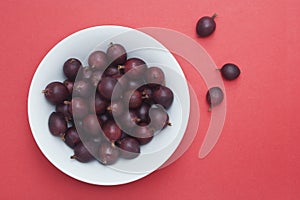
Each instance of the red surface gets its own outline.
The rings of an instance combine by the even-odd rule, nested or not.
[[[293,200],[300,199],[300,125],[299,86],[300,60],[299,53],[300,41],[299,34],[300,1],[246,0],[231,0],[149,1],[102,1],[54,0],[48,1],[1,1],[0,8],[1,96],[1,125],[0,130],[2,141],[0,147],[1,162],[0,169],[0,199],[80,199],[84,198],[95,199],[155,199],[247,199]],[[225,82],[228,104],[227,118],[221,137],[213,151],[209,156],[202,160],[197,157],[209,120],[209,115],[204,101],[205,87],[190,71],[186,72],[192,83],[200,86],[197,90],[201,108],[201,127],[192,145],[182,157],[170,166],[133,183],[112,187],[94,186],[77,181],[58,171],[40,152],[31,134],[27,118],[27,95],[31,79],[40,61],[55,44],[68,35],[84,28],[103,24],[117,24],[136,28],[151,26],[170,28],[188,35],[204,46],[218,66],[230,61],[238,64],[242,71],[241,77],[236,82]],[[198,39],[194,32],[196,20],[203,15],[210,15],[218,12],[216,32],[210,38]]]

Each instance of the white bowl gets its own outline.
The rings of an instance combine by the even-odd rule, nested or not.
[[[114,185],[128,183],[139,179],[149,174],[159,168],[162,164],[168,160],[179,144],[184,134],[188,121],[190,107],[189,92],[187,83],[183,73],[178,63],[169,51],[160,43],[148,35],[136,30],[130,28],[118,26],[98,26],[79,31],[69,36],[60,42],[53,48],[49,52],[41,62],[33,77],[28,96],[28,113],[29,121],[33,136],[37,144],[42,152],[53,165],[66,174],[81,181],[93,184],[102,185]],[[48,127],[48,118],[54,107],[47,102],[44,96],[41,92],[48,83],[57,80],[62,82],[65,78],[62,71],[62,65],[69,57],[75,57],[82,61],[86,64],[87,57],[93,50],[98,49],[105,50],[110,42],[119,43],[123,45],[128,52],[128,57],[141,57],[149,66],[153,65],[160,66],[166,74],[166,85],[171,88],[175,96],[174,101],[171,107],[168,111],[172,126],[165,129],[159,134],[148,144],[141,147],[141,154],[136,158],[131,160],[119,159],[116,164],[109,166],[104,166],[97,162],[82,163],[69,158],[74,152],[58,138],[50,134]]]

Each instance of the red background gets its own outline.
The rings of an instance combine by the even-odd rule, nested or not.
[[[20,1],[7,0],[0,3],[0,13],[1,99],[0,108],[1,112],[0,177],[0,199],[80,199],[84,198],[97,199],[201,199],[209,200],[222,199],[266,199],[279,200],[284,199],[293,200],[300,199],[300,124],[299,87],[300,59],[298,51],[300,46],[299,31],[300,1],[282,0],[208,0],[173,1],[169,0],[151,1],[123,1],[111,0],[107,1],[51,0],[40,1],[36,0]],[[207,107],[204,100],[206,90],[202,82],[191,76],[192,83],[196,86],[201,108],[202,119],[200,129],[192,145],[184,155],[169,167],[157,171],[143,179],[129,184],[111,187],[89,185],[71,178],[56,169],[41,153],[32,137],[27,117],[27,97],[31,79],[41,60],[54,45],[65,37],[81,29],[93,26],[115,24],[136,28],[152,26],[177,30],[195,39],[205,48],[219,66],[229,61],[239,64],[243,75],[235,82],[225,82],[228,107],[226,122],[221,137],[210,155],[201,161],[198,157],[198,152],[203,140],[209,120],[209,115],[206,111]],[[195,25],[200,16],[216,13],[217,31],[211,37],[203,39],[196,38]],[[190,72],[186,71],[188,77]]]

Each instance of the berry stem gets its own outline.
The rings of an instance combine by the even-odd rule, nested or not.
[[[108,46],[110,47],[114,45],[113,42],[110,42]]]
[[[108,106],[107,109],[108,111],[112,111],[112,107],[110,106]]]
[[[114,148],[116,148],[116,146],[114,142],[111,142],[111,146]]]
[[[212,110],[212,105],[210,105],[208,109],[208,112],[211,112]]]
[[[71,120],[69,117],[65,117],[65,121],[68,122],[72,121]]]
[[[62,133],[60,136],[60,138],[63,140],[61,141],[65,141],[65,133]]]
[[[67,105],[70,105],[72,103],[69,101],[64,101],[63,103]]]
[[[125,69],[125,66],[119,65],[117,69],[120,70]]]
[[[212,17],[212,19],[214,19],[218,16],[217,15],[215,12]]]

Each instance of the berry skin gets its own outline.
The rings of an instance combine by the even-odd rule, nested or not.
[[[228,64],[223,65],[221,69],[220,70],[222,77],[227,80],[233,80],[239,77],[240,73],[240,70],[237,65],[230,63],[226,63]]]
[[[217,87],[213,87],[211,88],[207,91],[206,98],[207,103],[210,105],[210,110],[213,107],[218,105],[221,104],[224,98],[224,94],[222,90],[220,89],[222,88]]]
[[[212,17],[208,16],[201,17],[198,21],[196,27],[196,31],[199,37],[206,37],[210,35],[214,32],[216,28],[216,24],[214,20],[214,18],[218,15],[214,14]]]

